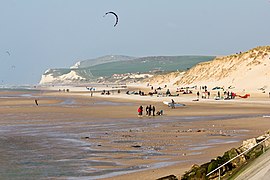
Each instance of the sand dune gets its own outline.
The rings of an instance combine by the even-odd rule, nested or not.
[[[174,86],[195,86],[193,85],[201,86],[206,85],[210,87],[221,86],[226,88],[230,86],[234,87],[237,92],[241,91],[258,92],[258,89],[263,88],[266,92],[270,91],[270,50],[270,46],[262,46],[249,50],[249,51],[222,57],[218,57],[212,61],[200,63],[195,66],[189,70],[183,73],[172,73],[165,75],[161,76],[156,76],[150,79],[149,78],[149,82],[155,84],[174,84]]]

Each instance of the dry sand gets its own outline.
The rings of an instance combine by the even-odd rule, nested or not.
[[[143,97],[136,95],[126,95],[124,90],[119,94],[116,92],[110,95],[101,95],[97,91],[92,98],[89,93],[77,92],[73,92],[70,86],[70,92],[45,92],[38,96],[39,107],[34,104],[34,97],[7,98],[0,99],[0,112],[5,114],[36,113],[49,114],[53,112],[82,116],[90,116],[93,118],[137,119],[138,123],[147,124],[148,121],[154,121],[162,117],[148,117],[137,118],[137,109],[140,104],[145,107],[150,104],[155,106],[157,110],[163,109],[165,113],[162,118],[164,118],[158,126],[144,128],[115,131],[100,137],[99,139],[91,139],[94,143],[103,145],[99,148],[102,149],[108,147],[123,150],[130,150],[135,149],[128,143],[119,143],[111,144],[112,140],[134,142],[142,142],[134,144],[141,148],[152,148],[161,153],[167,154],[163,157],[155,157],[147,159],[127,159],[125,154],[111,155],[123,160],[121,162],[128,165],[134,165],[158,163],[169,160],[176,164],[160,168],[155,168],[113,177],[107,179],[154,179],[172,174],[180,176],[195,163],[201,164],[210,160],[223,153],[230,148],[239,146],[243,140],[261,135],[269,128],[269,118],[262,118],[263,114],[270,114],[269,108],[270,102],[269,97],[253,96],[249,99],[240,99],[225,101],[216,101],[212,99],[201,100],[197,102],[192,102],[196,95],[188,95],[172,98],[177,102],[185,103],[186,107],[180,107],[175,109],[171,109],[162,103],[162,101],[170,101],[171,97],[156,97],[147,96]],[[59,103],[64,102],[67,97],[75,99],[80,105],[79,107],[51,106]],[[183,121],[170,121],[171,118],[180,120],[182,116],[208,116],[204,120],[192,121],[187,120]],[[21,122],[17,120],[0,120],[0,125],[11,124],[26,124],[31,122]],[[142,89],[146,92],[148,88],[142,87],[132,87],[131,90]],[[217,118],[211,118],[211,116],[220,116],[224,117],[223,119]],[[106,104],[99,103],[105,100],[111,103]],[[109,105],[118,102],[124,103],[115,105]],[[169,121],[164,124],[164,119]],[[219,142],[214,143],[218,138]],[[129,156],[138,156],[130,154]]]

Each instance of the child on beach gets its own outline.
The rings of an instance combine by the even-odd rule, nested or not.
[[[156,114],[159,115],[163,115],[163,110],[160,110],[159,112],[158,110]]]

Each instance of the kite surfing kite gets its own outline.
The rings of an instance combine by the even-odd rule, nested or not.
[[[114,12],[111,11],[104,14],[106,15],[102,16],[104,17],[109,14],[113,14],[115,16],[116,20],[115,25],[114,23],[114,28],[118,23],[118,15]]]
[[[5,52],[10,56],[10,52],[8,51]]]

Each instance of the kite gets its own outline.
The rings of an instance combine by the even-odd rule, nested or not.
[[[116,18],[116,23],[115,21],[114,28],[118,23],[118,15],[114,12],[111,11],[104,14],[106,15],[102,16],[104,17],[109,14],[113,14]]]
[[[10,56],[10,52],[8,51],[5,52]]]

